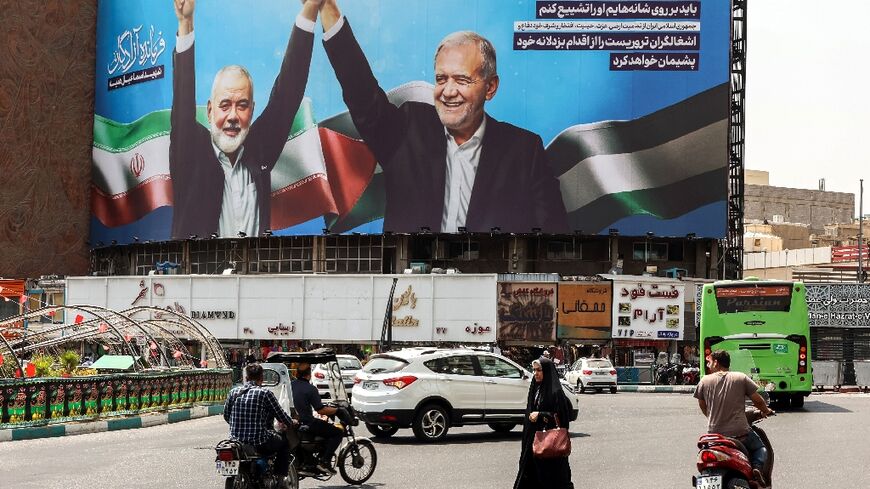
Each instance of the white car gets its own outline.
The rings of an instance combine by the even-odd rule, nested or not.
[[[617,392],[617,372],[610,361],[605,358],[581,358],[576,361],[565,375],[565,379],[570,385],[575,386],[577,392],[583,393],[593,389],[599,391],[608,388],[612,394]]]
[[[350,394],[354,384],[354,379],[357,373],[362,369],[362,365],[359,359],[352,355],[336,355],[342,378],[347,393]],[[312,367],[311,381],[318,390],[321,398],[332,399],[336,398],[333,385],[329,382],[330,374],[326,364],[317,364]]]
[[[418,440],[430,442],[444,439],[450,427],[485,423],[498,432],[507,432],[523,422],[532,374],[514,362],[499,355],[483,351],[460,349],[412,348],[373,356],[356,378],[353,389],[352,405],[371,433],[377,437],[390,437],[401,428],[411,428]],[[578,409],[577,398],[566,384],[561,384],[572,405],[572,421],[577,418]]]

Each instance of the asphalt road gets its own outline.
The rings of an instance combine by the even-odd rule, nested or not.
[[[215,474],[213,445],[226,434],[226,426],[220,416],[142,429],[45,439],[0,443],[0,488],[149,488],[223,488],[223,478]],[[688,488],[694,469],[697,437],[706,425],[690,394],[581,394],[581,418],[570,426],[573,438],[572,469],[576,488]],[[821,394],[810,397],[802,411],[786,412],[763,423],[777,450],[774,483],[781,489],[870,487],[870,472],[865,468],[870,452],[870,395]],[[519,428],[507,435],[494,434],[484,427],[453,429],[444,443],[421,446],[406,429],[385,442],[377,441],[378,465],[375,474],[363,488],[511,488],[515,475],[520,442]],[[304,480],[303,488],[347,487],[338,475],[326,483]]]

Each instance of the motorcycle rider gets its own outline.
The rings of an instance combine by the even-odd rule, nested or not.
[[[756,408],[766,417],[774,413],[758,392],[758,386],[744,373],[730,371],[730,354],[725,350],[716,350],[708,358],[708,373],[699,382],[693,396],[698,399],[700,410],[708,419],[708,433],[717,433],[739,440],[749,452],[754,478],[762,487],[767,485],[762,475],[767,458],[767,449],[757,434],[751,429],[746,417],[745,406],[745,398],[749,397]]]
[[[230,427],[230,438],[254,446],[261,455],[267,457],[277,453],[273,466],[274,474],[289,487],[291,481],[285,481],[289,471],[290,451],[286,436],[273,430],[273,425],[275,418],[290,429],[297,424],[281,407],[275,395],[268,389],[261,387],[263,380],[263,367],[258,363],[249,363],[245,368],[246,383],[231,390],[225,403],[223,417]]]
[[[324,448],[320,454],[317,469],[323,472],[335,474],[331,461],[333,456],[340,445],[344,432],[335,425],[314,417],[313,412],[326,416],[338,415],[344,421],[347,416],[339,412],[339,408],[323,405],[317,388],[310,383],[311,375],[311,365],[307,363],[298,363],[296,377],[291,383],[291,387],[294,407],[299,416],[300,430],[325,438]]]

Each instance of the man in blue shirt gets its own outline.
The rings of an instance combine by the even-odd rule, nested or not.
[[[224,408],[223,417],[230,426],[230,438],[254,446],[260,454],[267,457],[277,453],[273,467],[275,473],[280,479],[288,476],[290,448],[285,437],[272,429],[275,418],[290,429],[295,425],[295,421],[283,410],[272,392],[261,386],[263,379],[263,369],[259,363],[252,363],[245,366],[246,381],[243,385],[233,389],[228,396]]]
[[[299,363],[297,367],[297,378],[292,381],[291,386],[294,407],[299,415],[300,429],[316,435],[326,438],[317,468],[323,472],[336,473],[331,464],[332,458],[340,444],[343,436],[343,431],[334,425],[323,420],[314,417],[313,412],[326,416],[331,416],[337,414],[338,408],[323,405],[316,387],[310,383],[311,373],[311,365],[306,363]]]

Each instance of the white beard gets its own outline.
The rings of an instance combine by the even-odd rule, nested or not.
[[[220,150],[226,154],[234,154],[241,146],[243,144],[248,132],[248,128],[240,128],[239,134],[234,137],[232,137],[224,133],[221,128],[210,122],[210,131],[213,142]]]

